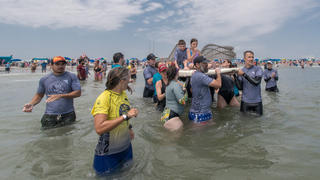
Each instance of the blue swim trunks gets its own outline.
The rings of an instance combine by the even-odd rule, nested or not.
[[[189,112],[189,119],[195,123],[203,123],[207,121],[212,119],[212,117],[213,117],[211,112],[205,113],[199,113]]]
[[[130,143],[130,146],[125,150],[119,153],[108,155],[98,156],[100,155],[95,155],[94,158],[93,168],[95,169],[97,175],[100,176],[107,175],[126,166],[129,166],[130,162],[131,162],[133,157],[132,150],[132,146]]]

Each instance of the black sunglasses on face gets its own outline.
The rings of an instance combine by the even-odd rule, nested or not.
[[[64,62],[56,62],[58,63],[53,63],[58,66],[60,65],[63,66],[67,64]]]

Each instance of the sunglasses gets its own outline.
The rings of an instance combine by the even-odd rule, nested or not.
[[[53,63],[58,66],[60,66],[58,65],[62,66],[66,65],[66,62],[55,62],[57,63]]]

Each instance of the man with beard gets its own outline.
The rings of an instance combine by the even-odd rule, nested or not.
[[[70,124],[74,122],[76,117],[73,104],[73,99],[81,96],[81,90],[80,83],[76,75],[72,73],[65,71],[66,61],[62,56],[58,56],[53,58],[51,67],[53,72],[41,78],[39,82],[39,86],[37,92],[30,102],[24,105],[23,112],[32,112],[34,106],[40,102],[45,94],[47,95],[46,104],[46,109],[41,121],[43,128],[51,128],[65,125]]]
[[[155,67],[155,61],[157,57],[152,53],[147,56],[147,62],[148,64],[146,68],[145,68],[143,73],[145,81],[145,86],[143,94],[144,99],[145,98],[152,98],[154,94],[153,77],[153,75],[157,73],[157,71]]]
[[[211,109],[212,99],[210,91],[210,87],[219,88],[221,87],[221,80],[220,69],[215,69],[217,77],[215,80],[204,74],[208,72],[208,62],[203,56],[199,56],[194,59],[194,64],[196,69],[195,73],[191,76],[192,103],[189,114],[189,119],[196,123],[206,124],[208,122],[213,119]]]
[[[263,115],[263,110],[261,94],[261,80],[263,75],[263,71],[261,67],[257,66],[254,65],[254,53],[251,51],[245,51],[244,54],[245,66],[241,69],[238,72],[238,76],[235,76],[235,81],[237,86],[239,90],[243,90],[242,96],[241,100],[240,111],[245,113],[251,111],[259,115]]]

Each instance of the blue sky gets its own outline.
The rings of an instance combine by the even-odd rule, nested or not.
[[[126,58],[134,57],[143,58],[154,49],[154,53],[160,57],[167,57],[175,44],[180,39],[185,39],[189,47],[190,38],[198,38],[200,48],[209,43],[234,46],[238,58],[242,58],[242,52],[248,49],[253,50],[258,58],[272,57],[283,58],[320,57],[320,0],[314,0],[186,0],[182,1],[176,0],[153,1],[147,0],[18,0],[0,0],[0,57],[13,54],[15,58],[30,59],[34,57],[50,57],[58,55],[77,58],[84,52],[90,57],[106,57],[110,59],[114,53],[119,51],[124,53]]]

